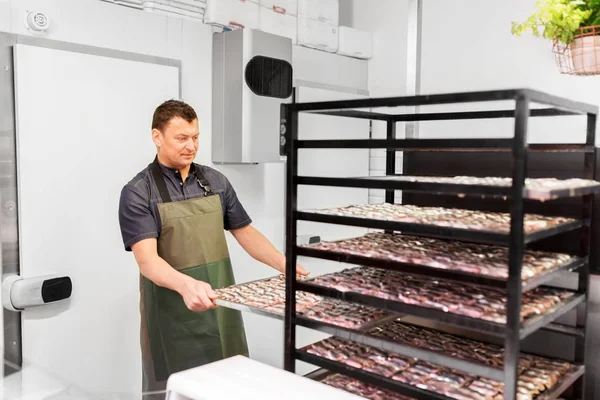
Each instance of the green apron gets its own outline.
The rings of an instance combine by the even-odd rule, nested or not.
[[[222,307],[201,312],[193,312],[188,309],[179,293],[157,285],[140,275],[141,342],[143,365],[143,392],[165,390],[167,378],[173,373],[237,355],[249,356],[241,312]],[[178,271],[199,280],[210,284],[213,289],[222,288],[235,284],[224,231],[223,214],[219,195],[213,194],[198,167],[195,172],[196,178],[205,191],[204,197],[194,199],[172,202],[159,164],[156,159],[151,168],[162,202],[158,206],[162,229],[157,243],[158,255]]]

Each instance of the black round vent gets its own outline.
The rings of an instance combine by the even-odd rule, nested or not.
[[[284,99],[290,97],[292,93],[292,66],[286,61],[263,56],[256,56],[247,63],[245,71],[245,77],[246,83],[253,93],[260,96],[280,98]]]

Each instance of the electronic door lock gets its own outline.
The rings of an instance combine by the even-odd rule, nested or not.
[[[5,278],[2,282],[2,303],[4,308],[11,311],[21,311],[28,308],[44,305],[67,299],[71,296],[72,290],[72,282],[69,276],[64,276],[48,275],[28,278],[24,278],[18,275],[12,275]]]
[[[315,244],[320,243],[321,239],[318,235],[307,234],[305,235],[297,235],[297,244],[298,246],[307,245],[311,245]]]

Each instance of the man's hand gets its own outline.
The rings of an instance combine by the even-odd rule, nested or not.
[[[300,264],[296,264],[296,274],[299,276],[308,276],[309,272],[303,268]],[[286,274],[286,269],[285,258],[284,256],[283,260],[280,265],[276,268],[280,273],[284,275]]]
[[[217,307],[213,300],[217,298],[217,296],[212,289],[211,286],[207,283],[191,278],[185,281],[185,282],[179,291],[185,303],[189,310],[198,312],[200,311],[204,311]]]
[[[297,264],[296,267],[296,274],[302,276],[308,276],[309,274],[310,273],[301,266],[302,265]],[[285,275],[286,271],[285,268],[285,264],[280,271],[280,272]]]

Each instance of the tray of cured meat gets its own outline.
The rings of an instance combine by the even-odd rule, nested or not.
[[[504,347],[469,339],[439,331],[410,324],[399,319],[387,322],[371,329],[366,334],[401,344],[445,355],[466,361],[488,366],[500,370],[504,368]],[[532,359],[529,355],[521,355],[519,366],[521,373],[531,365]]]
[[[413,400],[413,398],[403,396],[392,391],[375,386],[341,374],[329,374],[321,380],[322,383],[340,389],[370,400]]]
[[[452,399],[487,400],[503,400],[503,383],[394,353],[380,350],[376,348],[347,340],[331,337],[303,348],[300,352],[300,358],[322,366],[328,370],[337,369],[341,372],[352,375],[352,371],[362,371],[384,383],[396,382],[402,385],[429,392]],[[564,382],[569,382],[582,375],[583,368],[567,362],[523,354],[518,383],[518,399],[523,400],[554,398],[558,397],[557,389],[565,388]],[[324,378],[335,382],[337,378],[329,377]],[[319,362],[325,359],[329,362]]]
[[[431,277],[412,275],[400,272],[368,267],[355,267],[334,273],[322,275],[305,281],[303,286],[308,286],[313,290],[323,289],[325,295],[344,300],[360,302],[355,295],[351,300],[347,294],[358,294],[370,305],[384,308],[393,311],[395,303],[410,306],[417,306],[421,309],[431,309],[441,311],[439,316],[451,314],[500,325],[506,324],[506,291],[499,288],[492,288],[478,285],[438,280]],[[539,287],[522,294],[521,322],[526,323],[544,315],[552,313],[572,299],[580,300],[573,291]]]
[[[365,204],[334,208],[302,210],[306,213],[343,217],[406,223],[431,226],[501,234],[509,234],[511,217],[509,213],[492,212],[438,207],[424,207],[402,204],[382,203],[384,204]],[[531,234],[550,229],[577,223],[578,221],[572,218],[547,216],[532,214],[524,214],[524,234]]]
[[[361,330],[371,328],[375,325],[396,318],[398,314],[359,304],[353,304],[304,292],[296,292],[296,307],[297,315],[336,326]],[[215,290],[217,296],[216,305],[283,319],[285,312],[285,280],[284,275],[278,276],[250,282]]]
[[[336,241],[324,241],[317,244],[304,245],[300,247],[333,253],[360,257],[364,260],[380,260],[413,265],[441,270],[457,272],[495,279],[505,282],[508,277],[509,251],[508,247],[431,238],[399,234],[391,234],[380,232],[374,232],[358,237]],[[550,272],[580,264],[582,260],[578,257],[568,254],[528,250],[524,250],[521,275],[524,283],[532,279],[546,274]]]
[[[320,381],[325,384],[351,393],[370,400],[415,400],[414,398],[403,396],[390,390],[381,388],[341,374],[333,373],[329,373],[320,380]],[[542,396],[538,396],[538,399],[542,400]],[[563,400],[565,399],[559,398],[556,400]]]
[[[584,179],[577,178],[567,179],[545,178],[526,178],[523,192],[523,196],[528,199],[543,201],[564,197],[579,196],[600,191],[600,182]],[[421,176],[393,175],[392,176],[376,177],[365,177],[359,179],[372,180],[383,180],[403,182],[412,182],[428,184],[467,186],[474,190],[478,187],[497,187],[508,188],[512,186],[512,178],[500,177],[485,177],[463,176],[446,177],[440,176]]]

